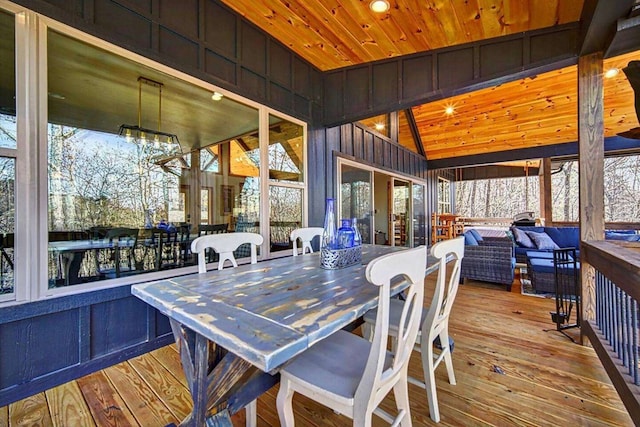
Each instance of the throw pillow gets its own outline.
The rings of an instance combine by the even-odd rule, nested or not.
[[[559,249],[559,246],[550,238],[548,234],[544,232],[538,233],[531,231],[527,231],[526,233],[534,243],[537,249],[542,250],[548,250]]]
[[[478,231],[474,229],[470,229],[469,231],[473,236],[477,242],[482,242],[483,240],[483,238]]]
[[[520,246],[526,248],[533,248],[537,247],[535,245],[527,234],[527,233],[513,226],[512,230],[516,243]]]
[[[473,234],[468,231],[464,233],[465,243],[465,245],[472,246],[478,246],[478,243]]]

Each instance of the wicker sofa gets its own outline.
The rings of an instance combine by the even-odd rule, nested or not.
[[[515,257],[514,252],[514,245],[511,239],[507,238],[497,239],[498,238],[487,239],[483,238],[474,230],[469,230],[464,233],[465,239],[465,251],[461,268],[461,281],[466,278],[469,279],[494,283],[505,285],[507,291],[510,291],[514,278]]]

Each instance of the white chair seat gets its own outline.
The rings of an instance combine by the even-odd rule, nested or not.
[[[371,347],[371,342],[361,337],[345,331],[338,331],[315,345],[303,353],[286,366],[286,370],[283,375],[296,378],[296,381],[303,383],[311,390],[315,389],[319,393],[331,393],[344,399],[344,404],[353,404],[353,397],[363,375]],[[393,356],[392,352],[387,352],[384,369],[390,368]],[[346,359],[350,363],[344,363]]]

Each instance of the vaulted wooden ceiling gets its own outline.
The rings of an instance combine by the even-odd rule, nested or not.
[[[228,6],[271,35],[323,71],[383,59],[467,43],[532,30],[579,21],[584,0],[390,0],[390,11],[383,13],[375,13],[369,9],[370,0],[221,0]]]
[[[577,106],[577,66],[571,66],[536,76],[418,106],[412,109],[427,158],[433,160],[452,157],[480,154],[578,141]],[[604,121],[605,137],[609,137],[638,126],[638,122],[634,106],[634,93],[624,74],[621,70],[615,77],[604,79]],[[604,60],[604,71],[613,68],[622,69],[632,60],[640,60],[640,51]],[[416,150],[414,143],[405,138],[401,142],[410,149]],[[453,114],[448,115],[444,112],[447,106],[453,107]]]
[[[594,6],[581,0],[389,0],[390,10],[379,15],[369,9],[370,0],[221,0],[227,5],[323,71],[473,42],[580,21],[583,7]],[[411,108],[423,145],[418,148],[410,135],[408,123],[404,114],[400,114],[400,143],[413,151],[422,152],[431,160],[571,142],[577,141],[577,67],[573,66],[418,106]],[[605,81],[605,136],[612,136],[638,126],[633,103],[633,91],[621,72],[617,77]],[[640,59],[639,52],[605,60],[605,68],[626,66],[629,60]],[[454,114],[449,116],[444,114],[445,106],[454,106]]]

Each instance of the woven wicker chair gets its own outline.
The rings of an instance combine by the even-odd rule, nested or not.
[[[509,291],[514,280],[514,252],[513,243],[508,239],[492,239],[492,240],[480,243],[479,245],[465,245],[465,255],[462,261],[461,276],[461,281],[464,278],[506,285],[506,290]]]

